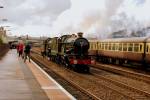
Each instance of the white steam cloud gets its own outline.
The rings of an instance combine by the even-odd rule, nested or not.
[[[147,12],[150,8],[150,0],[1,0],[0,5],[2,5],[5,7],[2,9],[0,9],[1,13],[0,14],[0,19],[1,19],[5,18],[9,20],[6,22],[0,22],[1,26],[3,24],[9,24],[13,28],[15,28],[10,31],[16,34],[14,35],[26,35],[26,34],[34,36],[42,36],[46,35],[50,37],[59,36],[63,34],[69,34],[76,33],[80,31],[85,33],[84,36],[89,37],[106,38],[108,37],[114,32],[122,30],[126,30],[126,34],[130,36],[131,33],[136,31],[150,26],[150,13]]]
[[[75,33],[81,31],[85,33],[84,35],[88,37],[91,36],[99,38],[106,38],[113,32],[121,30],[127,30],[127,33],[125,34],[131,34],[131,32],[144,27],[150,26],[149,25],[150,15],[146,17],[143,17],[147,15],[148,14],[144,13],[145,8],[148,9],[150,8],[149,3],[150,5],[150,1],[148,0],[122,0],[81,0],[71,0],[72,5],[71,8],[62,13],[58,18],[53,24],[53,28],[51,29],[55,30],[54,32],[62,35],[68,33],[68,34]],[[142,17],[140,13],[144,14],[142,15]]]
[[[102,4],[102,0],[82,0],[82,3],[81,0],[76,0],[76,4],[74,1],[75,0],[70,0],[72,1],[72,5],[71,8],[66,11],[60,15],[53,25],[53,30],[56,30],[55,28],[57,28],[57,29],[56,34],[57,32],[60,33],[64,34],[67,33],[75,33],[81,31],[86,33],[85,36],[89,35],[92,36],[92,35],[100,37],[105,37],[105,33],[107,32],[108,28],[111,23],[111,17],[116,14],[117,11],[120,6],[123,2],[123,0],[115,0],[112,2],[109,1],[111,0],[103,0],[103,2]],[[79,7],[81,9],[76,9]]]

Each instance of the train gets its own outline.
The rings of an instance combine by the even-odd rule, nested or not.
[[[109,39],[93,40],[89,40],[90,42],[89,54],[94,55],[96,56],[97,60],[98,61],[106,63],[110,63],[122,65],[123,64],[138,64],[143,68],[149,68],[150,60],[150,38],[146,37],[132,37],[130,38],[117,38]]]
[[[51,55],[50,58],[54,61],[58,61],[66,66],[71,66],[75,69],[77,69],[89,71],[89,67],[88,66],[92,64],[96,64],[96,61],[99,62],[123,65],[124,64],[139,64],[142,68],[146,69],[150,67],[150,38],[148,37],[141,37],[121,38],[103,39],[97,40],[99,39],[92,40],[81,37],[78,38],[76,35],[64,35],[58,38],[59,37],[56,37],[47,39],[44,44],[45,45],[44,48],[47,55]],[[48,48],[51,48],[51,52],[49,52]]]
[[[48,56],[49,59],[56,62],[57,63],[62,64],[69,68],[72,68],[73,70],[78,71],[90,72],[90,68],[89,65],[94,64],[95,64],[95,60],[93,55],[89,55],[88,52],[90,45],[89,41],[85,38],[83,37],[83,33],[79,31],[78,36],[74,34],[70,35],[64,35],[60,37],[57,37],[49,38],[43,42],[43,53]]]
[[[19,41],[12,41],[7,44],[9,44],[9,48],[12,49],[16,49],[18,42]]]

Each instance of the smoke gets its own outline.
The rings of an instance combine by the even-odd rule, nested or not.
[[[121,5],[124,1],[125,0],[115,0],[112,2],[109,1],[111,0],[106,0],[105,5],[105,11],[102,13],[100,14],[102,15],[100,20],[97,21],[99,22],[95,24],[97,25],[93,25],[96,27],[95,32],[100,34],[97,36],[100,38],[107,38],[108,36],[113,30],[111,30],[112,25],[110,24],[112,23],[111,18],[115,15],[116,15],[117,12]]]
[[[150,5],[149,7],[150,1],[148,0],[112,0],[92,0],[92,3],[91,0],[76,0],[76,2],[73,0],[71,0],[72,6],[67,10],[61,14],[58,18],[53,24],[53,30],[55,30],[55,33],[61,33],[61,35],[64,34],[69,33],[67,34],[75,33],[81,31],[85,33],[84,36],[88,37],[93,36],[99,38],[106,38],[108,37],[114,32],[122,30],[124,30],[126,31],[125,35],[130,36],[133,31],[135,32],[149,26],[150,22],[149,20],[150,16],[150,13],[147,17],[147,11],[145,14],[145,9],[150,9]]]
[[[113,28],[118,26],[118,24],[121,31],[121,29],[123,30],[127,30],[127,36],[132,36],[132,33],[135,32],[135,34],[140,36],[142,35],[144,31],[147,33],[144,34],[148,35],[149,34],[145,31],[146,28],[150,26],[150,14],[149,14],[144,10],[150,9],[150,1],[148,0],[130,0],[125,2],[124,2],[123,6],[120,10],[118,15],[115,15],[120,19],[112,21],[115,23],[115,22],[119,22],[115,24],[117,25],[113,25]],[[130,7],[127,6],[130,5]]]
[[[66,11],[60,15],[53,25],[53,30],[56,30],[57,27],[57,29],[56,33],[75,33],[81,31],[85,33],[85,34],[83,35],[88,36],[91,34],[92,34],[97,37],[101,37],[102,38],[107,37],[108,34],[104,34],[107,32],[107,33],[110,31],[111,17],[116,14],[118,9],[123,2],[125,0],[114,0],[112,3],[111,0],[107,0],[103,1],[103,4],[101,4],[102,2],[102,0],[95,0],[91,2],[91,0],[83,0],[81,3],[80,0],[77,0],[76,3],[72,0],[72,4],[71,8]],[[80,8],[80,6],[84,6],[82,7]],[[80,9],[78,9],[79,7]]]

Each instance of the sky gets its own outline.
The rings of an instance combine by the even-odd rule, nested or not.
[[[11,31],[8,31],[8,35],[14,35],[21,36],[19,35],[40,36],[46,36],[51,37],[58,36],[66,34],[71,34],[79,32],[84,32],[85,37],[97,37],[101,38],[106,37],[113,32],[124,29],[131,30],[136,30],[141,28],[150,26],[150,14],[148,11],[150,8],[150,0],[0,0],[0,6],[2,6],[5,8],[0,8],[0,26],[11,26],[4,29],[9,30]],[[3,21],[3,19],[7,19],[7,21]]]

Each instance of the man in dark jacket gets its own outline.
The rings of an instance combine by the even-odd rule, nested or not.
[[[25,52],[24,63],[26,60],[28,55],[29,61],[30,63],[30,56],[31,46],[28,42],[26,46],[25,45],[24,54]]]

